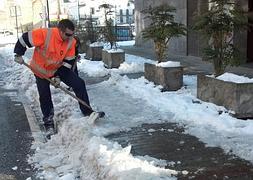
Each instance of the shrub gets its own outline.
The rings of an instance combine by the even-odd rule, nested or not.
[[[234,0],[211,0],[208,2],[209,9],[207,12],[196,17],[196,22],[193,27],[193,29],[198,31],[205,35],[208,40],[209,44],[204,50],[203,52],[206,59],[212,61],[214,68],[214,75],[219,76],[225,72],[225,68],[229,65],[233,66],[235,65],[239,65],[241,60],[239,51],[233,42],[234,34],[239,31],[247,29],[248,25],[248,19],[246,13],[236,5]]]
[[[169,40],[173,37],[179,37],[186,34],[186,29],[184,25],[180,23],[175,22],[174,16],[175,16],[176,9],[172,6],[164,4],[161,5],[153,8],[151,6],[148,8],[142,11],[145,15],[146,14],[145,18],[148,18],[151,22],[149,26],[142,31],[143,38],[146,39],[152,39],[154,42],[154,47],[158,62],[162,62],[163,61],[167,58],[167,54],[166,51],[168,47]]]
[[[114,7],[112,5],[108,4],[103,4],[98,7],[103,9],[104,9],[105,21],[105,27],[101,29],[101,33],[103,34],[105,41],[109,42],[110,44],[110,48],[116,47],[116,42],[117,38],[115,32],[115,30],[113,26],[113,21],[110,17],[108,20],[108,15],[109,15],[114,11],[110,10]]]

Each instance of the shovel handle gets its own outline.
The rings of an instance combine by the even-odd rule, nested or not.
[[[59,88],[67,94],[74,98],[75,99],[80,103],[88,108],[93,111],[91,107],[81,99],[76,96],[65,88],[59,85],[56,85],[55,82],[51,79],[45,76],[44,74],[40,73],[39,73],[36,71],[29,65],[25,62],[23,64],[27,67],[34,73],[36,72],[38,74],[43,78],[49,81],[51,85],[52,84],[54,86]]]

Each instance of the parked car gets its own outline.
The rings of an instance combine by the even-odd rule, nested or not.
[[[4,35],[5,36],[9,35],[13,35],[13,32],[6,30],[1,30],[0,33],[0,35]]]

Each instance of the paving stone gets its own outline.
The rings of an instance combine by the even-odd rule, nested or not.
[[[196,137],[184,133],[184,128],[174,123],[165,123],[163,124],[144,124],[140,127],[133,128],[129,131],[116,133],[105,137],[111,140],[116,141],[124,147],[130,144],[132,145],[131,153],[134,155],[142,155],[140,156],[148,155],[160,159],[166,160],[168,163],[167,168],[173,169],[179,171],[185,170],[189,172],[187,175],[179,174],[178,178],[181,179],[241,179],[239,180],[248,179],[253,179],[253,167],[251,163],[232,154],[226,154],[220,147],[208,147]],[[173,166],[169,162],[176,162]]]

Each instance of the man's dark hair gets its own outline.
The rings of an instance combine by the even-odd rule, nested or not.
[[[72,31],[76,30],[75,29],[74,23],[70,20],[68,19],[64,19],[60,20],[57,27],[62,31],[65,31],[66,29],[67,28],[71,30]]]

